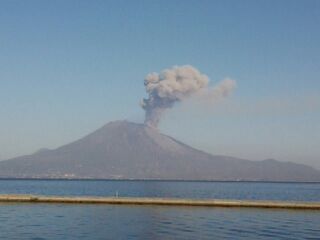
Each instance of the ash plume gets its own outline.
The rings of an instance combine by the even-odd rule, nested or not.
[[[174,106],[175,103],[196,95],[209,103],[214,102],[229,95],[235,87],[235,81],[230,79],[225,79],[217,85],[212,88],[208,88],[209,78],[191,65],[185,65],[183,66],[175,66],[169,69],[164,70],[160,73],[151,73],[146,76],[144,82],[145,87],[148,94],[148,98],[142,100],[141,105],[145,112],[145,124],[151,127],[157,127],[160,120],[165,110]]]

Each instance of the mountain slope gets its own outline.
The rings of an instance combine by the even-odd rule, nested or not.
[[[159,132],[155,129],[139,124],[122,121],[116,121],[108,124],[78,141],[68,144],[54,150],[45,150],[39,151],[34,154],[20,157],[0,162],[0,177],[61,178],[65,177],[80,178],[101,178],[116,179],[120,178],[131,179],[166,179],[211,180],[252,180],[275,181],[320,181],[320,172],[310,167],[304,165],[273,160],[257,161],[252,161],[223,156],[211,155],[195,149]]]

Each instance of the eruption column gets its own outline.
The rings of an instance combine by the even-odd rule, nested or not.
[[[163,70],[160,74],[156,73],[151,73],[147,75],[144,81],[145,88],[149,98],[142,100],[141,105],[146,114],[145,119],[145,124],[156,128],[165,110],[174,106],[175,103],[182,101],[196,94],[208,101],[216,101],[229,95],[235,87],[235,81],[228,79],[224,80],[219,84],[212,88],[208,88],[209,79],[206,75],[201,73],[195,67],[189,65],[175,66],[169,69]]]

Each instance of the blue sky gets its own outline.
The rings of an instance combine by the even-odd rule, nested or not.
[[[0,159],[30,153],[44,147],[54,148],[81,137],[112,120],[125,119],[137,122],[143,122],[144,112],[139,106],[139,101],[146,96],[143,81],[146,74],[176,65],[191,64],[210,77],[212,85],[227,76],[237,80],[237,88],[231,98],[214,106],[203,106],[190,102],[179,104],[167,112],[159,127],[161,131],[189,144],[212,153],[230,155],[259,160],[267,158],[307,163],[320,168],[320,1],[258,1],[206,1],[202,0],[172,1],[23,1],[5,0],[0,3]]]

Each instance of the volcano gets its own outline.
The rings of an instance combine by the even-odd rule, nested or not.
[[[140,124],[124,121],[113,121],[81,139],[53,150],[43,149],[33,154],[19,157],[0,162],[0,178],[56,178],[133,179],[186,180],[255,181],[300,181],[307,182],[320,181],[320,171],[305,165],[287,162],[282,162],[271,159],[260,161],[253,161],[226,156],[212,155],[193,148],[166,135],[160,133],[157,129]]]

